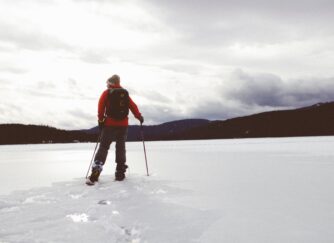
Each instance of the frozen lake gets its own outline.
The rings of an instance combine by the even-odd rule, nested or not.
[[[279,138],[153,142],[146,142],[150,177],[146,177],[145,164],[142,143],[132,142],[127,144],[127,158],[130,169],[127,180],[123,183],[113,182],[114,164],[114,149],[110,151],[100,185],[92,189],[84,186],[84,179],[95,145],[91,143],[80,144],[13,145],[0,147],[0,171],[2,171],[0,189],[0,221],[8,222],[0,231],[0,240],[12,242],[25,242],[18,239],[35,239],[36,235],[40,235],[42,225],[37,225],[31,230],[28,225],[12,233],[12,226],[20,223],[19,217],[11,217],[12,210],[26,218],[38,214],[33,204],[37,203],[49,206],[59,198],[68,203],[76,197],[82,197],[93,201],[104,197],[124,211],[123,225],[131,225],[134,220],[138,223],[130,229],[128,234],[123,232],[124,237],[107,242],[334,242],[334,137],[308,137],[306,138]],[[53,223],[54,217],[69,224],[68,219],[87,218],[85,226],[89,223],[89,214],[67,214],[59,209],[57,214],[46,218]],[[60,238],[56,240],[46,235],[39,239],[54,242],[76,242],[80,234],[71,238]],[[166,210],[171,212],[171,218],[150,216],[149,205],[154,205],[156,215]],[[101,232],[101,242],[117,234],[115,227]],[[127,215],[127,208],[134,208],[147,214],[145,220],[131,210],[132,216]],[[127,207],[123,206],[122,197],[116,196],[128,191]],[[109,222],[98,213],[102,217],[94,222],[105,224]],[[55,223],[48,230],[61,229],[60,225]],[[106,191],[114,198],[107,198],[106,194],[101,194],[99,190]],[[75,230],[79,232],[87,229],[76,226]],[[45,198],[41,201],[33,199],[41,195]],[[89,206],[82,203],[82,211]],[[114,211],[110,210],[110,217],[114,217]],[[31,231],[27,236],[25,230]],[[31,204],[23,204],[28,200]],[[174,218],[176,222],[168,222]],[[183,226],[190,223],[189,228]],[[65,193],[60,193],[63,187]],[[77,194],[69,193],[75,190]],[[166,233],[174,230],[176,233]],[[92,235],[87,233],[87,239]]]

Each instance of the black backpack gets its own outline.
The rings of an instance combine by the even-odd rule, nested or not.
[[[112,88],[114,89],[110,89],[108,96],[109,108],[106,112],[108,117],[110,117],[116,120],[121,120],[127,117],[129,113],[129,94],[127,90],[122,88]]]

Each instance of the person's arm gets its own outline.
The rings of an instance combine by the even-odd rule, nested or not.
[[[143,123],[143,118],[137,106],[131,98],[129,96],[129,107],[132,113],[135,117],[136,118],[142,123]]]
[[[105,91],[104,91],[100,97],[98,104],[98,120],[99,122],[103,122],[105,119],[106,103],[108,92],[108,90],[107,90]]]

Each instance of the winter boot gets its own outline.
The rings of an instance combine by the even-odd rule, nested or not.
[[[91,174],[86,181],[86,184],[89,185],[94,185],[98,180],[103,168],[103,163],[98,161],[95,161],[92,168],[92,172]]]
[[[117,164],[116,169],[115,176],[115,180],[119,181],[123,181],[125,179],[125,175],[126,169],[129,167],[125,164],[119,164],[121,163]]]

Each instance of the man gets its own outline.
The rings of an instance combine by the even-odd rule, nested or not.
[[[116,156],[115,161],[117,165],[116,167],[115,178],[118,182],[124,180],[127,167],[126,162],[126,157],[125,142],[127,137],[128,123],[128,117],[129,109],[138,120],[142,123],[144,122],[144,118],[139,111],[137,106],[129,96],[128,92],[120,86],[120,77],[116,74],[107,80],[107,90],[104,91],[101,96],[98,103],[98,122],[101,133],[101,141],[92,166],[92,172],[86,182],[87,185],[93,185],[97,182],[106,160],[109,148],[113,140],[116,144]]]

